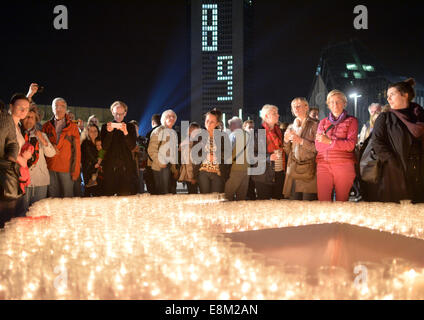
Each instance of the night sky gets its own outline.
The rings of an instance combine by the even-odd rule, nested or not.
[[[12,5],[4,1],[0,4],[1,74],[0,98],[7,102],[14,92],[26,92],[30,83],[35,82],[45,86],[45,92],[34,97],[36,103],[49,104],[55,96],[64,97],[71,106],[108,107],[114,100],[122,100],[128,104],[129,110],[126,120],[142,120],[144,128],[153,112],[161,112],[165,107],[176,108],[180,119],[188,120],[190,99],[190,32],[188,2],[183,0],[165,1],[160,0],[142,1],[42,1],[24,2],[17,0]],[[255,53],[254,76],[254,102],[259,108],[267,102],[286,109],[292,98],[309,94],[322,48],[331,43],[357,38],[394,74],[409,76],[424,84],[424,5],[417,2],[367,1],[312,1],[296,2],[257,0],[254,4],[254,37]],[[359,4],[367,5],[369,15],[369,30],[355,30],[353,26],[353,8]],[[60,4],[66,5],[69,13],[69,30],[55,30],[53,26],[53,8]]]

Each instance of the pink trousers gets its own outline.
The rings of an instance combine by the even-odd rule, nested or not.
[[[317,165],[317,185],[318,201],[332,201],[332,191],[335,187],[336,197],[336,201],[348,201],[349,197],[349,193],[352,187],[356,175],[355,170],[354,163],[350,162],[342,163],[320,162]]]

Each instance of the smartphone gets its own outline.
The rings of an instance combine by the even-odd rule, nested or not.
[[[111,124],[112,128],[116,129],[120,129],[122,126],[122,125],[123,124],[119,123],[112,122]]]

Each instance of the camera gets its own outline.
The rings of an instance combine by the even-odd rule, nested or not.
[[[38,88],[37,93],[42,93],[44,91],[44,87],[39,85],[38,84]]]

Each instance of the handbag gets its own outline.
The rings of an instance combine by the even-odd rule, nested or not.
[[[378,183],[381,173],[381,163],[378,158],[377,154],[376,154],[372,144],[373,139],[371,137],[368,142],[362,155],[360,161],[360,173],[361,179],[365,182],[369,183],[374,184]]]
[[[0,199],[7,200],[16,200],[20,198],[23,194],[23,193],[19,185],[19,176],[20,178],[19,169],[19,165],[14,162],[2,159],[0,159],[0,182],[1,186],[0,195]]]
[[[307,181],[311,180],[315,177],[316,169],[315,158],[310,159],[301,161],[296,159],[293,153],[291,153],[291,160],[290,164],[287,169],[287,175],[291,177],[296,180],[303,180]]]

